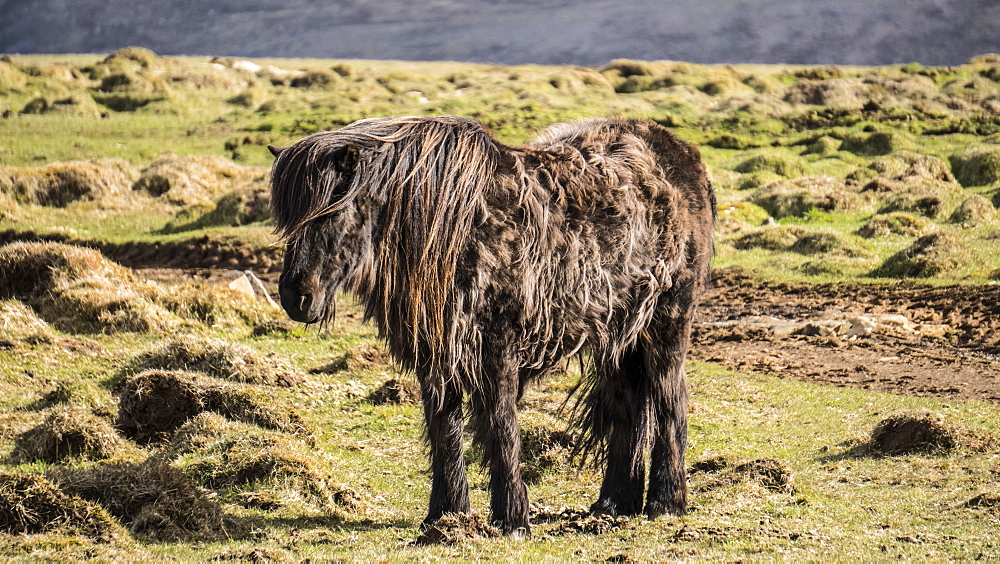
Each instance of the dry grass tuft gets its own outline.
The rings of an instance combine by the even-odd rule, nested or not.
[[[42,423],[18,436],[15,440],[13,452],[10,457],[10,463],[15,464],[38,461],[56,463],[68,457],[76,457],[93,460],[101,460],[137,454],[135,447],[118,435],[108,419],[95,415],[89,408],[76,406],[54,408]]]
[[[574,449],[578,441],[574,433],[568,430],[566,423],[553,417],[533,412],[524,412],[520,420],[521,449],[520,453],[522,476],[528,484],[537,484],[546,475],[570,469]]]
[[[0,300],[0,344],[9,348],[23,342],[30,344],[45,342],[50,342],[54,336],[48,324],[38,317],[36,313],[29,307],[17,300]]]
[[[32,243],[19,242],[0,247],[0,299],[16,298],[30,305],[41,318],[53,324],[61,331],[79,333],[102,333],[158,331],[174,326],[176,320],[167,310],[151,301],[160,291],[156,285],[138,280],[130,270],[105,259],[97,250],[56,243]]]
[[[159,370],[147,370],[125,380],[122,390],[116,427],[126,436],[142,444],[163,440],[188,420],[204,411],[213,411],[229,418],[307,437],[311,435],[298,413],[290,408],[274,404],[273,397],[256,388],[234,384],[197,373]]]
[[[142,171],[133,188],[178,205],[211,204],[220,196],[248,185],[264,185],[266,172],[259,169],[240,166],[224,158],[213,156],[181,156],[166,152]]]
[[[497,538],[501,536],[501,531],[489,524],[477,513],[463,514],[447,514],[430,524],[413,543],[420,546],[436,544],[455,545],[469,540],[487,538]]]
[[[20,202],[47,206],[64,207],[75,201],[92,201],[103,207],[124,207],[136,203],[131,187],[138,176],[136,170],[125,160],[109,158],[92,161],[57,162],[41,167],[0,167],[0,191]]]
[[[328,364],[312,370],[311,372],[331,374],[345,371],[372,370],[378,369],[387,370],[391,368],[393,361],[391,356],[381,344],[368,342],[357,346],[347,351]]]
[[[408,404],[416,404],[420,403],[420,391],[417,383],[409,379],[390,379],[369,394],[366,399],[370,402],[375,405],[391,404],[395,405]]]
[[[691,477],[695,491],[710,491],[742,483],[751,483],[772,491],[783,493],[794,493],[793,474],[786,464],[772,458],[763,458],[750,461],[735,461],[723,456],[718,456],[695,462],[692,466]]]
[[[961,441],[959,430],[947,423],[943,415],[928,411],[919,411],[895,414],[882,421],[873,429],[869,445],[874,451],[889,455],[898,455],[916,453],[947,453],[958,447]]]
[[[225,493],[233,490],[238,503],[271,511],[298,501],[327,509],[355,507],[359,501],[358,495],[349,489],[334,485],[328,471],[324,469],[325,456],[303,441],[278,432],[269,431],[247,424],[230,421],[214,413],[205,412],[191,419],[177,430],[162,453],[202,486]]]
[[[968,262],[969,254],[958,235],[949,231],[931,233],[921,237],[908,247],[890,257],[870,275],[878,277],[901,278],[922,278],[949,274]]]
[[[274,354],[262,355],[248,346],[219,339],[186,336],[147,351],[134,358],[123,370],[123,374],[133,374],[150,369],[201,372],[214,377],[235,382],[289,387],[299,385],[305,381],[305,376],[295,368],[289,360]]]
[[[128,540],[128,534],[104,509],[74,495],[69,495],[44,477],[16,472],[1,472],[0,477],[0,532],[16,535],[62,532],[81,535],[96,541],[116,543]]]
[[[736,166],[733,170],[743,173],[770,172],[786,178],[795,178],[803,176],[806,171],[806,167],[802,159],[796,157],[780,155],[768,153],[762,153],[753,156],[745,160]]]
[[[809,231],[805,228],[795,225],[775,225],[764,227],[738,236],[731,241],[733,247],[740,250],[759,249],[777,251],[786,250],[797,242],[799,238],[803,236]]]
[[[46,474],[64,490],[100,505],[128,526],[131,533],[143,539],[157,541],[222,541],[242,532],[239,526],[223,514],[221,507],[192,482],[184,472],[154,458],[140,463],[125,463],[105,464],[87,469],[57,468]]]
[[[991,202],[982,196],[978,195],[972,195],[963,201],[954,211],[949,218],[948,222],[965,226],[976,226],[996,224],[1000,219],[1000,215]]]
[[[254,187],[238,189],[226,194],[219,199],[211,210],[204,213],[192,221],[185,222],[176,220],[163,229],[167,232],[177,232],[216,226],[239,226],[270,219],[270,197],[263,184]],[[187,216],[188,211],[181,211],[180,217]]]
[[[855,232],[861,237],[870,238],[889,235],[921,236],[925,234],[932,228],[933,223],[922,217],[900,212],[875,216]]]
[[[851,211],[868,209],[870,205],[869,200],[864,196],[847,188],[843,181],[830,177],[805,177],[789,181],[775,181],[756,191],[750,201],[766,210],[775,218],[796,217],[804,215],[813,210],[828,212]]]
[[[857,258],[869,258],[873,256],[870,252],[850,240],[848,236],[843,235],[835,231],[821,231],[802,234],[787,250],[805,255],[828,254],[836,256],[843,256]]]
[[[951,164],[955,177],[961,185],[966,187],[975,186],[986,186],[1000,182],[1000,145],[988,145],[971,148],[950,157]]]

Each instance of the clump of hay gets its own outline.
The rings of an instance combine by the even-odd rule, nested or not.
[[[304,383],[305,376],[294,367],[289,360],[275,354],[261,355],[248,346],[219,339],[206,339],[188,336],[170,342],[139,354],[123,370],[123,374],[133,374],[149,369],[201,372],[214,377],[237,382],[289,387]]]
[[[309,437],[309,432],[298,413],[292,409],[281,405],[275,406],[273,398],[259,389],[230,383],[196,373],[159,370],[147,370],[127,379],[124,383],[120,399],[118,416],[115,426],[126,436],[142,444],[163,440],[188,420],[204,411],[213,411],[228,418]]]
[[[875,156],[886,155],[903,150],[912,145],[912,140],[902,133],[892,131],[888,132],[877,132],[866,134],[849,135],[844,138],[839,150],[841,150],[864,156]]]
[[[192,482],[184,472],[155,458],[139,463],[124,463],[104,464],[86,469],[56,468],[46,475],[65,491],[100,505],[128,526],[131,533],[140,538],[157,541],[223,541],[241,531],[237,524],[223,514],[221,507]]]
[[[849,240],[848,236],[832,231],[823,231],[803,234],[787,249],[804,255],[829,254],[857,258],[869,258],[873,256],[869,251]]]
[[[748,461],[736,461],[724,456],[717,456],[695,462],[692,466],[691,477],[697,491],[710,491],[742,483],[751,483],[772,491],[783,493],[794,493],[794,477],[792,472],[784,462],[769,458],[764,458]]]
[[[0,191],[20,202],[47,206],[64,207],[75,201],[92,201],[106,207],[118,207],[135,202],[131,187],[138,175],[129,163],[121,159],[108,158],[91,161],[56,162],[42,167],[18,167],[6,166],[0,167]]]
[[[132,188],[179,205],[211,204],[222,195],[248,185],[263,185],[267,172],[255,168],[239,166],[228,160],[217,156],[181,156],[166,152],[142,171]]]
[[[805,227],[794,225],[774,225],[764,227],[738,236],[730,241],[733,247],[740,250],[761,249],[775,251],[786,250],[797,242],[797,240],[808,232]]]
[[[30,344],[45,342],[50,342],[54,336],[48,324],[38,317],[36,313],[29,307],[17,300],[0,300],[0,342],[5,343],[9,346],[13,346],[21,342],[26,342]]]
[[[82,535],[99,542],[127,542],[128,534],[106,510],[77,496],[68,494],[44,477],[16,472],[0,472],[0,531],[12,535],[58,532]]]
[[[21,218],[21,212],[20,207],[13,197],[1,190],[0,191],[0,221],[5,220],[17,220]]]
[[[932,227],[933,223],[923,217],[901,212],[877,215],[859,228],[856,234],[862,237],[869,238],[890,235],[897,235],[918,236],[926,234]]]
[[[191,419],[177,430],[162,453],[200,485],[226,494],[231,493],[239,502],[265,509],[275,509],[299,501],[326,509],[355,507],[359,501],[358,495],[351,490],[333,484],[329,473],[323,464],[324,455],[299,439],[250,425],[230,421],[216,414],[205,412]]]
[[[985,145],[971,148],[951,156],[950,161],[955,177],[961,185],[966,187],[975,186],[988,186],[1000,181],[1000,145]]]
[[[916,453],[947,453],[958,447],[961,441],[960,432],[957,428],[947,423],[943,415],[928,411],[917,411],[895,414],[879,422],[873,430],[870,441],[870,446],[874,451],[889,455],[898,455]]]
[[[908,247],[890,257],[872,273],[872,276],[895,278],[922,278],[951,273],[961,266],[969,262],[969,254],[958,235],[949,231],[942,231],[929,234],[921,237]]]
[[[36,98],[28,102],[21,110],[21,114],[55,114],[59,115],[97,117],[103,114],[95,99],[86,94],[73,94],[65,98],[43,97]]]
[[[447,514],[427,526],[425,530],[415,539],[415,544],[420,546],[436,544],[455,545],[472,539],[497,538],[501,536],[500,530],[487,523],[479,513],[460,513],[458,514]]]
[[[1000,220],[1000,215],[989,200],[979,195],[972,195],[961,203],[950,216],[948,222],[956,224],[970,226],[975,226],[995,224]]]
[[[96,250],[57,243],[14,242],[0,248],[0,299],[16,298],[30,305],[41,318],[51,323],[61,331],[79,333],[103,333],[159,331],[173,326],[176,320],[167,310],[150,300],[160,292],[157,286],[137,279],[131,271],[106,259]]]
[[[367,342],[352,348],[336,358],[328,364],[312,370],[311,372],[331,374],[346,371],[385,369],[391,368],[392,358],[382,345],[377,343]]]
[[[831,177],[803,177],[798,179],[773,182],[755,192],[750,201],[766,210],[775,218],[802,216],[814,210],[828,212],[865,210],[871,205],[866,197],[848,189],[842,181]]]
[[[574,449],[577,444],[577,438],[572,432],[567,430],[566,424],[554,418],[535,413],[526,413],[520,419],[521,448],[520,453],[522,477],[529,484],[539,483],[545,475],[568,470],[570,467]]]
[[[102,460],[136,453],[135,447],[120,437],[115,431],[108,419],[95,415],[88,407],[68,406],[53,409],[42,423],[16,437],[10,463],[15,464],[37,461],[56,463],[68,457],[78,457],[93,460]]]
[[[733,170],[742,173],[771,172],[785,178],[795,178],[803,176],[806,172],[806,167],[802,159],[796,157],[767,153],[762,153],[750,157],[737,165]]]
[[[412,404],[416,404],[420,402],[420,391],[418,385],[410,379],[390,379],[369,394],[366,399],[374,405],[393,404],[391,405]]]

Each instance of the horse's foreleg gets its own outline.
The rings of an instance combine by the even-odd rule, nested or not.
[[[490,470],[491,503],[492,523],[505,534],[530,535],[527,491],[521,476],[519,464],[521,439],[517,416],[518,372],[508,367],[500,367],[483,382],[483,388],[472,394],[473,410],[472,416],[476,440],[482,447],[485,461]]]
[[[690,337],[692,309],[662,325],[657,348],[649,351],[646,364],[652,378],[650,394],[652,402],[653,432],[649,488],[644,512],[652,518],[665,514],[677,516],[686,513],[687,489],[685,465],[685,452],[687,445],[687,416],[688,400],[687,381],[684,362]]]
[[[634,515],[641,511],[645,486],[645,469],[642,449],[646,430],[645,399],[641,385],[645,377],[642,355],[636,350],[632,350],[623,357],[616,371],[605,376],[594,393],[594,412],[595,432],[605,433],[605,451],[607,466],[598,500],[591,506],[590,511],[595,514]]]
[[[428,515],[424,521],[424,525],[430,524],[446,513],[467,513],[470,508],[465,462],[463,454],[463,434],[462,395],[459,391],[447,387],[442,391],[428,389],[422,382],[423,403],[427,434],[430,450],[432,481]]]

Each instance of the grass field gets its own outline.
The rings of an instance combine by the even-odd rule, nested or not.
[[[522,407],[523,459],[535,512],[531,539],[477,538],[475,526],[457,530],[455,544],[415,545],[429,490],[420,407],[405,395],[384,400],[386,381],[413,379],[395,369],[356,306],[345,306],[327,332],[288,325],[281,310],[204,281],[177,275],[157,283],[72,246],[17,243],[0,248],[0,453],[0,554],[18,560],[369,560],[490,559],[965,560],[1000,557],[1000,420],[996,404],[892,395],[783,380],[780,374],[739,374],[709,363],[689,363],[692,404],[688,457],[692,512],[683,518],[601,520],[584,514],[599,486],[599,474],[570,460],[563,399],[579,375],[574,368],[530,391]],[[0,61],[0,226],[10,241],[46,233],[93,246],[240,245],[263,252],[276,246],[266,211],[267,143],[279,145],[365,117],[401,114],[453,114],[480,119],[505,143],[517,144],[554,122],[596,116],[651,117],[700,147],[719,195],[716,267],[740,265],[769,280],[893,282],[906,277],[933,284],[989,284],[1000,276],[1000,56],[985,56],[958,67],[699,66],[676,62],[616,61],[600,68],[307,60],[235,61],[160,57],[135,47],[109,56],[3,57]],[[942,436],[921,451],[889,454],[873,438],[881,421],[899,412],[931,419]],[[475,464],[470,479],[474,507],[485,516],[487,477]]]

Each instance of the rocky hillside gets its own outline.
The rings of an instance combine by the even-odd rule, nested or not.
[[[147,0],[0,0],[0,53],[44,53],[109,52],[128,45],[142,45],[162,54],[195,54],[268,57],[307,57],[477,61],[502,63],[601,64],[613,58],[667,59],[706,63],[736,63],[881,64],[917,61],[934,65],[959,64],[978,54],[1000,51],[1000,4],[994,0],[639,0],[624,2],[612,0],[414,0],[348,0],[327,3],[308,0],[218,0],[208,3],[185,0],[166,2]]]

